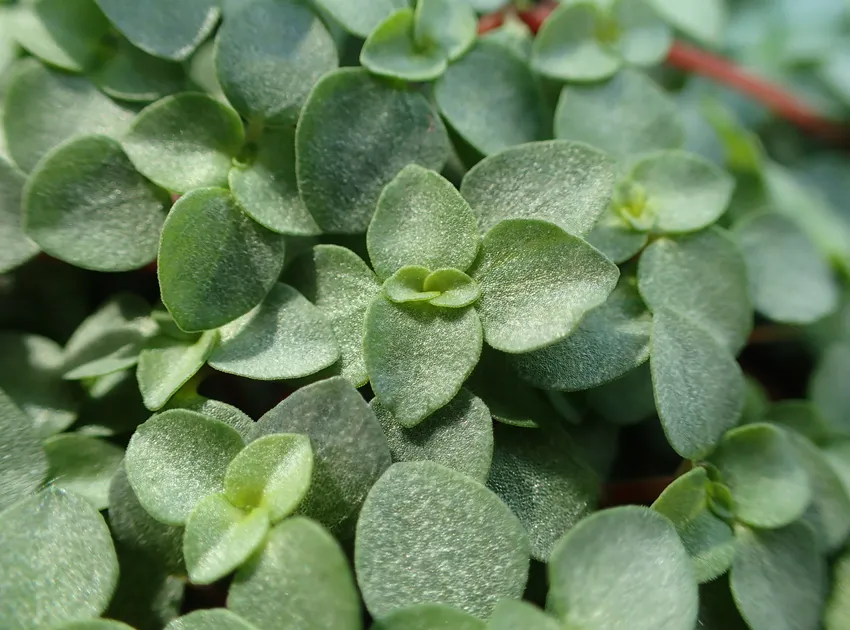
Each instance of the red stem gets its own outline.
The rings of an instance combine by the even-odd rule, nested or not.
[[[830,140],[845,141],[850,135],[844,126],[829,120],[805,103],[782,88],[743,69],[728,60],[680,41],[675,41],[668,55],[667,64],[682,70],[707,77],[741,93],[760,103],[780,117],[811,133]],[[526,23],[533,33],[537,33],[544,22],[559,4],[545,0],[530,10],[517,13],[519,17]],[[479,32],[483,33],[502,24],[502,14],[483,16],[479,24]]]

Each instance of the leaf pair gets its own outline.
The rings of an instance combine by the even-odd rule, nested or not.
[[[304,435],[282,434],[256,440],[246,447],[240,435],[228,425],[198,413],[182,410],[170,410],[154,416],[138,428],[128,446],[125,464],[129,481],[141,504],[156,518],[167,524],[186,526],[182,544],[190,579],[198,583],[211,583],[237,568],[262,544],[270,527],[292,513],[305,496],[312,477],[313,455],[309,439]]]

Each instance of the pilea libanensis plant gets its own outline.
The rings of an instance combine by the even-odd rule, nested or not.
[[[570,0],[557,4],[496,0],[24,0],[0,2],[0,90],[3,94],[0,198],[0,629],[11,630],[850,630],[850,212],[844,118],[850,104],[850,8],[844,0]]]

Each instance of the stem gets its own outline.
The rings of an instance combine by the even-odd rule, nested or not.
[[[668,476],[654,477],[624,482],[610,483],[606,485],[600,503],[600,508],[631,504],[646,505],[653,503],[664,490],[676,479],[675,475]]]

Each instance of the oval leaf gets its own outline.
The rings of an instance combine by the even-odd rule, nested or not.
[[[193,342],[182,341],[163,336],[156,340],[152,345],[141,352],[136,373],[138,384],[145,406],[151,410],[158,410],[165,406],[174,394],[194,376],[204,366],[219,338],[217,331],[207,331]]]
[[[109,490],[112,479],[121,464],[124,454],[121,448],[103,440],[89,436],[71,433],[67,433],[50,437],[43,443],[49,466],[47,481],[53,487],[72,492],[86,499],[98,510],[106,509],[109,505]]]
[[[23,211],[22,200],[24,185],[26,177],[5,159],[0,158],[0,274],[4,274],[23,264],[35,256],[39,251],[38,246],[23,232]]]
[[[408,0],[317,0],[316,4],[327,12],[349,32],[361,38],[366,38],[385,18],[398,9],[407,8]]]
[[[392,612],[378,620],[372,625],[370,630],[432,630],[436,628],[443,628],[453,630],[486,630],[490,627],[482,620],[469,614],[451,607],[438,604],[429,604],[425,603],[412,606]]]
[[[392,14],[372,31],[363,46],[360,55],[360,63],[375,74],[412,82],[420,82],[431,81],[439,77],[447,69],[447,53],[430,41],[417,42],[414,38],[414,10],[409,8],[404,8]]]
[[[3,436],[0,446],[0,512],[33,492],[40,486],[48,471],[48,461],[34,430],[31,421],[6,393],[0,388],[0,432]]]

